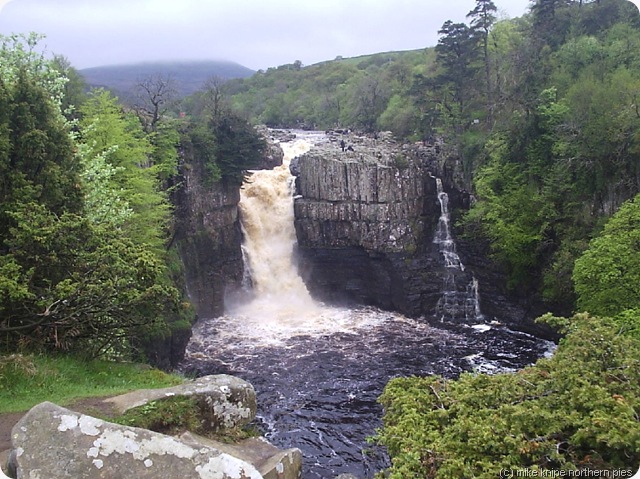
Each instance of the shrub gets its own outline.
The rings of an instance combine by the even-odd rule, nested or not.
[[[561,470],[636,467],[640,461],[640,424],[637,411],[640,407],[640,341],[625,333],[617,321],[580,314],[570,320],[548,316],[542,320],[561,326],[567,334],[552,358],[539,360],[536,364],[513,374],[488,375],[467,373],[454,381],[435,376],[393,379],[386,387],[380,399],[385,408],[384,427],[378,432],[377,441],[388,448],[392,461],[388,474],[391,479],[422,478],[498,478],[501,469],[552,469]]]

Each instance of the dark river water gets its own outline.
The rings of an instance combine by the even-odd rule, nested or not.
[[[199,375],[229,373],[250,382],[256,388],[258,403],[257,427],[270,442],[282,448],[298,447],[304,455],[303,479],[332,478],[341,473],[351,473],[362,479],[369,478],[389,464],[385,451],[366,442],[381,425],[382,409],[377,400],[388,380],[398,376],[437,374],[453,378],[465,371],[500,372],[517,370],[549,352],[550,344],[525,334],[486,324],[480,312],[475,279],[469,297],[457,298],[459,293],[443,290],[442,310],[447,312],[445,321],[414,320],[372,308],[344,309],[325,306],[314,301],[299,276],[292,259],[296,240],[293,225],[292,179],[287,162],[312,147],[307,140],[282,145],[285,152],[285,164],[273,170],[255,172],[242,191],[240,207],[245,240],[243,247],[246,272],[252,290],[245,300],[229,306],[227,316],[201,320],[195,327],[182,368],[184,372]],[[441,225],[435,242],[441,243],[444,263],[453,271],[465,268],[455,253],[455,245],[448,230],[448,212],[443,191]],[[318,133],[312,141],[324,141]]]
[[[474,369],[489,372],[514,370],[531,363],[549,351],[550,344],[527,335],[501,328],[481,328],[441,323],[431,326],[426,323],[373,309],[341,311],[354,319],[333,332],[317,331],[309,334],[301,333],[288,337],[283,334],[266,336],[256,331],[247,332],[241,325],[231,324],[237,319],[229,317],[201,321],[197,326],[183,366],[184,370],[198,375],[223,373],[237,376],[254,384],[258,399],[258,427],[269,441],[282,448],[296,447],[302,450],[304,458],[303,478],[332,478],[341,473],[350,472],[361,478],[370,478],[377,471],[387,466],[387,457],[380,448],[370,445],[367,440],[381,424],[382,408],[376,401],[387,381],[397,376],[437,374],[449,377]]]

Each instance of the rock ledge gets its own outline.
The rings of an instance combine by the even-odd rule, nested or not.
[[[263,439],[249,439],[233,445],[220,443],[188,432],[177,438],[139,428],[119,425],[61,407],[45,401],[31,409],[12,429],[12,449],[7,469],[9,476],[15,479],[127,479],[131,478],[196,479],[298,479],[301,475],[302,453],[297,449],[280,450]],[[121,413],[150,402],[178,396],[194,397],[199,406],[206,429],[215,432],[247,424],[255,418],[256,406],[255,392],[250,383],[228,375],[206,376],[172,388],[137,391],[107,400]]]

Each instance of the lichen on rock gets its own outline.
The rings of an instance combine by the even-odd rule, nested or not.
[[[141,429],[118,425],[73,412],[46,401],[33,408],[16,425],[12,433],[12,442],[14,449],[12,469],[16,472],[18,478],[67,479],[71,477],[78,479],[128,479],[132,477],[139,479],[162,477],[168,479],[264,479],[259,471],[251,464],[209,446],[201,445],[196,448],[176,438]]]

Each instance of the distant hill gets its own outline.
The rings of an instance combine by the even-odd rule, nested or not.
[[[90,87],[104,87],[120,94],[129,94],[140,80],[156,75],[168,76],[172,79],[181,97],[189,95],[200,89],[206,80],[212,76],[216,76],[227,79],[246,78],[251,76],[256,72],[237,63],[225,61],[179,61],[174,62],[149,62],[133,64],[103,66],[84,69],[79,71]]]
[[[248,78],[232,80],[224,84],[224,94],[236,110],[253,123],[279,128],[298,128],[329,129],[337,126],[365,130],[377,128],[392,131],[400,136],[412,134],[410,129],[421,125],[418,120],[422,111],[415,105],[414,97],[423,98],[427,95],[418,80],[432,77],[436,56],[435,47],[414,50],[385,52],[349,58],[341,57],[304,67],[298,62],[267,69]],[[419,94],[409,90],[415,80]]]

